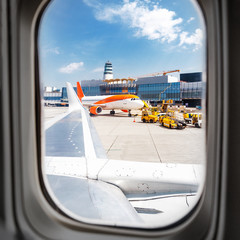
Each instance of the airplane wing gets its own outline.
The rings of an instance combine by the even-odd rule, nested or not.
[[[101,220],[101,224],[128,226],[147,226],[146,216],[156,215],[167,216],[169,205],[163,202],[168,198],[174,199],[179,203],[179,198],[183,203],[185,209],[190,207],[185,198],[195,196],[199,188],[200,176],[202,176],[202,170],[198,165],[170,164],[108,160],[94,126],[88,112],[82,105],[74,90],[70,83],[67,83],[67,88],[69,100],[69,111],[61,116],[55,118],[45,125],[45,161],[43,162],[46,175],[46,184],[51,196],[58,205],[59,209],[73,218],[81,221],[94,222]],[[148,206],[152,204],[153,208]]]
[[[48,191],[53,200],[56,202],[59,209],[73,218],[87,221],[100,219],[106,223],[111,225],[117,223],[121,225],[128,224],[132,224],[136,222],[141,223],[143,222],[125,196],[119,188],[111,184],[98,180],[99,171],[104,167],[108,160],[89,115],[88,111],[82,106],[73,89],[70,83],[67,83],[67,87],[69,99],[69,111],[66,113],[53,119],[45,125],[45,146],[44,144],[45,160],[43,164],[46,176],[45,180]]]

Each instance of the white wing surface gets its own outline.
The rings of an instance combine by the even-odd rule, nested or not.
[[[96,131],[92,123],[87,110],[82,106],[73,89],[70,83],[67,83],[67,87],[69,99],[69,112],[52,120],[45,126],[45,155],[44,168],[47,175],[47,186],[51,196],[57,204],[60,209],[71,217],[83,220],[101,220],[105,223],[111,224],[130,225],[136,222],[141,223],[143,222],[120,189],[114,185],[97,180],[99,172],[107,162],[107,158]]]
[[[178,201],[184,197],[196,195],[199,188],[200,176],[202,176],[202,169],[196,165],[184,165],[140,162],[121,161],[117,160],[108,160],[94,126],[87,110],[83,107],[74,90],[71,84],[67,82],[67,87],[69,102],[69,111],[65,114],[52,120],[45,126],[45,155],[44,168],[47,175],[47,186],[51,196],[63,212],[76,219],[96,223],[125,226],[148,226],[148,216],[157,215],[166,216],[170,219],[166,212],[169,206],[166,203],[165,199],[174,197],[175,201]],[[188,205],[185,200],[184,209],[190,210]],[[149,207],[146,202],[152,202],[154,208]]]

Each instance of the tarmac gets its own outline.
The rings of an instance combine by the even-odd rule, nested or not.
[[[138,114],[138,117],[128,117],[128,114],[117,110],[115,115],[110,115],[107,109],[98,115],[91,118],[96,128],[104,148],[109,159],[118,160],[138,161],[147,162],[178,163],[189,164],[205,164],[205,128],[197,128],[188,125],[185,129],[170,129],[160,126],[159,122],[155,123],[143,123],[141,120],[141,111],[132,111],[132,114]],[[44,107],[44,120],[47,121],[56,116],[67,111],[68,107]]]

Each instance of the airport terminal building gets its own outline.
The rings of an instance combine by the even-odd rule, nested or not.
[[[84,93],[87,96],[105,95],[126,94],[135,94],[143,100],[151,102],[152,104],[156,104],[162,102],[162,100],[166,100],[173,99],[177,103],[181,103],[190,107],[201,106],[201,101],[204,97],[205,82],[202,81],[202,72],[196,72],[194,73],[186,73],[180,74],[180,81],[176,80],[176,78],[167,75],[159,76],[145,77],[139,78],[134,81],[120,81],[124,79],[119,79],[119,81],[113,80],[116,82],[105,82],[101,80],[91,80],[81,81],[81,85]],[[61,93],[56,94],[52,93],[52,97],[54,100],[54,102],[67,103],[67,94],[66,87],[63,87]],[[45,103],[51,102],[51,93],[44,92],[44,99]]]

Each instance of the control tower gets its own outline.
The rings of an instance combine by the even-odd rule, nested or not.
[[[108,61],[108,62],[105,63],[103,78],[103,80],[106,80],[113,79],[113,78],[112,63]]]

